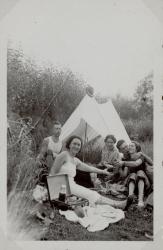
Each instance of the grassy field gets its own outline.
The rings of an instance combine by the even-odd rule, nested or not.
[[[68,221],[62,216],[60,215],[58,210],[54,210],[55,216],[52,224],[48,228],[42,239],[47,240],[59,240],[82,241],[145,241],[150,240],[145,236],[145,232],[146,233],[152,234],[153,230],[153,213],[148,210],[139,211],[136,207],[134,203],[130,208],[128,212],[125,212],[125,218],[118,222],[113,224],[110,224],[109,227],[102,231],[96,232],[89,232],[79,224]],[[40,213],[45,213],[48,217],[52,209],[47,203],[46,205],[40,205],[39,209]],[[43,221],[42,223],[43,227],[44,225]]]
[[[80,225],[68,221],[59,214],[58,210],[55,210],[55,216],[52,224],[47,225],[42,221],[38,220],[36,216],[37,211],[45,214],[48,218],[52,209],[49,203],[46,203],[41,205],[33,201],[32,200],[31,190],[36,184],[37,179],[33,178],[39,172],[35,165],[35,160],[28,156],[26,148],[22,152],[9,151],[8,154],[8,222],[11,227],[11,232],[16,232],[13,237],[21,239],[34,240],[54,240],[93,241],[141,241],[150,240],[145,235],[145,233],[153,234],[153,212],[147,210],[139,211],[134,203],[130,208],[129,211],[125,213],[125,219],[122,220],[114,224],[110,224],[109,227],[102,231],[98,232],[90,233]],[[142,149],[147,154],[152,157],[152,142],[146,141],[148,142],[141,143]],[[10,199],[10,194],[13,193],[13,197],[18,197],[15,199]],[[23,191],[31,195],[24,196]],[[19,193],[23,195],[16,195]]]
[[[36,215],[38,211],[45,213],[48,217],[51,211],[51,206],[47,203],[41,205],[32,200],[32,192],[40,178],[41,169],[36,164],[35,158],[38,152],[43,139],[50,134],[51,127],[56,119],[63,124],[82,99],[89,89],[86,84],[85,80],[75,74],[69,69],[65,69],[59,70],[51,65],[47,67],[40,67],[28,58],[21,49],[14,49],[9,46],[7,62],[8,62],[7,77],[8,81],[7,92],[8,99],[7,116],[11,130],[8,129],[8,142],[13,145],[7,148],[7,183],[8,205],[8,220],[9,232],[13,239],[28,240],[103,240],[108,241],[112,240],[116,241],[127,240],[150,240],[145,237],[145,232],[152,233],[153,227],[153,213],[146,210],[140,212],[133,206],[126,214],[125,218],[117,223],[111,225],[103,231],[95,233],[90,233],[79,225],[69,222],[59,214],[58,210],[55,210],[55,217],[53,223],[49,225],[38,219]],[[139,88],[135,90],[135,96],[130,99],[121,97],[119,93],[114,99],[115,107],[119,114],[129,136],[141,142],[142,151],[153,158],[153,129],[152,114],[153,110],[151,97],[152,89],[153,74],[150,74],[140,82]],[[94,164],[99,163],[101,155],[99,145],[95,148],[91,145],[86,145],[83,150],[85,154],[83,158],[82,151],[80,157],[86,162]],[[104,102],[108,99],[99,95],[99,102]],[[25,135],[23,140],[18,140],[22,131]],[[25,124],[21,123],[23,118]],[[25,133],[30,131],[32,133]]]

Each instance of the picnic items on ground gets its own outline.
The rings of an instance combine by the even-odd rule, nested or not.
[[[78,206],[81,206],[88,205],[88,200],[81,198],[71,194],[71,192],[69,180],[67,175],[65,174],[55,174],[57,175],[47,177],[47,187],[48,191],[49,199],[50,202],[52,207],[56,207],[56,208],[64,210],[73,209]],[[65,197],[66,199],[64,200],[63,198]]]
[[[61,188],[59,194],[59,199],[58,197],[59,201],[66,202],[66,185],[63,185],[62,183]]]
[[[73,211],[69,210],[65,211],[59,210],[60,214],[64,216],[65,216],[66,219],[75,223],[79,223],[80,224],[90,232],[100,231],[103,230],[108,227],[110,223],[115,223],[125,218],[124,212],[120,209],[116,209],[108,205],[97,205],[93,207],[91,206],[86,206],[82,208],[82,211],[84,216],[81,217],[81,214],[76,213],[76,211]]]
[[[58,174],[56,175],[47,177],[47,183],[50,203],[51,203],[53,207],[55,207],[59,209],[60,214],[65,216],[67,220],[80,223],[83,227],[87,228],[88,231],[93,232],[102,230],[109,226],[110,223],[114,223],[124,218],[124,212],[120,209],[116,209],[111,206],[107,205],[101,205],[89,204],[88,201],[78,197],[74,196],[71,195],[71,190],[69,182],[68,176],[64,174]],[[61,191],[67,194],[67,198],[64,203],[64,201],[59,201],[59,194]]]

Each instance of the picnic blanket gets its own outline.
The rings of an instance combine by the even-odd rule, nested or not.
[[[123,185],[125,184],[117,183],[112,183],[114,184],[107,182],[106,183],[106,194],[110,194],[118,198],[126,198],[127,192],[127,188]]]
[[[84,215],[84,217],[82,218],[78,216],[77,215],[74,211],[70,210],[65,211],[59,210],[59,213],[64,216],[65,216],[66,219],[75,223],[79,223],[90,232],[100,231],[103,230],[108,227],[110,223],[114,223],[117,222],[125,217],[124,212],[120,209],[116,209],[108,205],[96,205],[95,207],[87,206],[83,207]]]

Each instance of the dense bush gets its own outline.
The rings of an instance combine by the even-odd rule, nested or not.
[[[121,118],[121,119],[126,120],[130,119],[133,120],[137,119],[138,117],[138,113],[135,108],[134,100],[131,97],[130,99],[125,97],[125,98],[120,95],[118,95],[112,100],[116,110],[117,110],[118,113]]]
[[[141,147],[143,152],[153,159],[153,141],[150,141],[146,140],[145,142],[141,142]]]
[[[149,120],[153,120],[153,83],[152,85],[153,79],[153,73],[150,73],[149,75],[140,81],[134,93],[134,96],[131,98],[122,97],[119,93],[112,100],[115,107],[122,120],[142,120],[146,119]]]
[[[84,81],[78,77],[74,75],[69,69],[61,70],[54,69],[51,65],[46,67],[40,68],[33,62],[28,58],[27,59],[21,50],[15,50],[8,48],[8,86],[7,90],[8,106],[8,118],[12,120],[12,114],[14,113],[21,117],[31,116],[34,125],[38,121],[40,121],[33,132],[37,146],[38,144],[39,146],[44,136],[48,135],[52,124],[54,120],[59,120],[63,124],[72,112],[80,102],[83,97],[85,93],[85,88]],[[46,110],[45,114],[43,112]]]
[[[39,68],[32,62],[27,58],[20,52],[9,49],[8,52],[8,86],[7,90],[8,104],[8,112],[11,111],[18,114],[22,117],[27,115],[40,117],[44,111],[49,105],[51,100],[52,102],[47,111],[46,116],[52,120],[58,119],[63,123],[67,117],[81,100],[85,93],[84,82],[82,79],[78,78],[68,69],[62,70],[53,69],[50,65],[43,68]],[[52,98],[54,97],[54,101]]]
[[[33,132],[37,146],[40,145],[43,138],[50,133],[51,126],[54,120],[60,120],[62,124],[64,123],[76,107],[80,102],[86,92],[86,86],[84,81],[72,73],[70,69],[60,70],[54,69],[51,65],[42,67],[38,67],[35,63],[25,56],[21,50],[16,50],[9,48],[8,51],[8,87],[7,91],[8,101],[8,117],[11,118],[11,113],[15,113],[21,117],[28,116],[32,117],[34,125],[39,120],[38,125]],[[153,125],[152,121],[153,113],[153,97],[152,99],[153,88],[152,83],[153,77],[152,73],[140,82],[136,90],[133,98],[125,98],[120,95],[118,95],[112,99],[114,105],[120,116],[125,122],[126,129],[130,136],[138,134],[138,139],[142,141],[151,140],[153,135]],[[107,101],[107,97],[101,97],[97,95],[96,98],[99,102],[103,102]],[[44,115],[42,113],[47,110]]]
[[[125,127],[128,134],[131,139],[135,139],[143,142],[147,140],[149,141],[153,140],[153,121],[147,118],[148,119],[132,120],[127,120],[123,121]]]
[[[8,120],[16,120],[19,118],[28,116],[32,118],[33,125],[37,124],[32,133],[36,146],[36,151],[37,151],[44,137],[50,134],[50,130],[54,120],[60,120],[63,125],[64,123],[80,102],[87,90],[84,80],[78,77],[68,69],[60,70],[54,69],[52,65],[38,67],[31,59],[26,57],[20,49],[16,50],[8,48],[8,86],[7,90],[8,104]],[[152,142],[153,136],[153,96],[152,98],[153,88],[152,83],[153,77],[152,73],[140,82],[136,90],[133,98],[125,98],[120,95],[118,95],[112,99],[114,105],[121,118],[130,137],[138,140],[144,142],[147,140]],[[28,161],[23,154],[20,149],[16,152],[12,152],[15,148],[8,153],[8,165],[12,167],[7,170],[10,171],[16,166],[27,164],[21,160],[25,158],[27,163]],[[84,156],[86,161],[93,161],[98,162],[100,157],[98,145],[94,146],[91,144],[85,147],[85,151]],[[100,103],[107,101],[108,97],[103,97],[96,95],[96,100]],[[15,179],[15,173],[11,174]],[[93,152],[91,157],[89,151]],[[19,167],[16,172],[20,169]]]

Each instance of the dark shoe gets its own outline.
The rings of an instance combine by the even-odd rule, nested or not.
[[[124,210],[126,210],[126,212],[131,205],[133,203],[134,197],[133,195],[129,195],[127,199],[127,201],[126,206]]]

